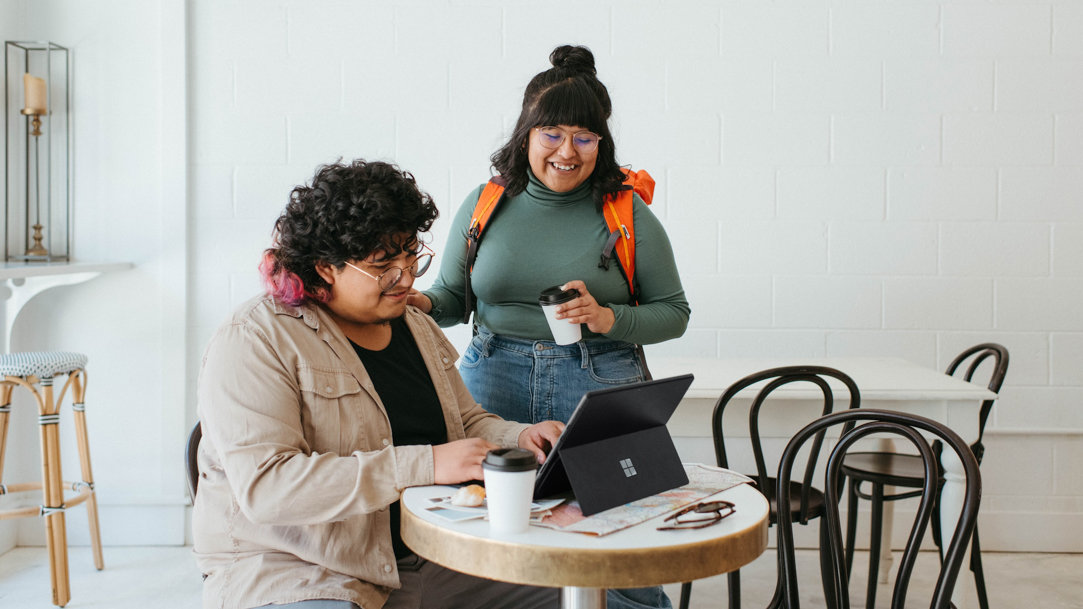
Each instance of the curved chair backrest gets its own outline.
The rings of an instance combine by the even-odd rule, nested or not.
[[[779,467],[777,490],[780,504],[789,500],[791,475],[796,456],[807,441],[822,434],[831,426],[842,425],[844,430],[828,460],[825,479],[827,542],[820,550],[829,554],[820,561],[831,569],[822,576],[833,588],[841,609],[849,608],[839,505],[839,490],[841,486],[841,465],[846,452],[859,440],[871,434],[893,434],[909,440],[917,450],[924,463],[925,480],[917,513],[900,562],[891,604],[893,609],[904,607],[911,573],[936,503],[939,473],[937,456],[921,432],[940,441],[945,450],[954,451],[962,463],[966,479],[963,507],[943,560],[930,606],[934,609],[951,608],[950,598],[968,545],[976,523],[981,494],[981,480],[977,461],[964,440],[944,425],[920,416],[891,411],[860,409],[831,414],[811,423],[795,434],[786,447]],[[794,556],[793,523],[790,513],[780,513],[778,519],[779,569],[785,579],[785,608],[799,609],[798,583]]]
[[[717,464],[721,467],[729,468],[722,425],[724,410],[737,394],[750,386],[763,381],[770,381],[758,391],[749,411],[749,434],[756,465],[757,483],[760,489],[768,489],[773,472],[768,471],[763,452],[759,431],[759,415],[763,405],[772,392],[783,386],[798,382],[810,382],[821,390],[823,397],[822,416],[831,413],[834,408],[834,394],[825,377],[837,379],[845,385],[849,393],[849,409],[860,407],[860,393],[856,384],[849,376],[838,370],[823,366],[799,365],[768,369],[747,376],[730,386],[715,404],[712,419],[712,428]],[[808,495],[824,434],[820,434],[816,439],[809,454],[805,474],[802,481],[804,491],[801,498],[800,522],[808,522]],[[779,501],[778,505],[787,505]]]
[[[963,364],[969,362],[962,377],[965,381],[972,382],[976,371],[985,360],[991,357],[993,366],[989,382],[987,386],[990,391],[998,394],[1003,384],[1009,362],[1009,355],[1007,350],[1004,346],[994,343],[983,343],[969,348],[958,355],[947,367],[946,374],[953,375],[962,369]],[[984,429],[995,399],[984,400],[980,409],[978,440],[971,447],[980,464],[984,450],[982,440]]]
[[[202,436],[201,424],[198,420],[189,434],[185,450],[185,463],[189,493],[194,504],[199,481],[197,457],[198,449]]]

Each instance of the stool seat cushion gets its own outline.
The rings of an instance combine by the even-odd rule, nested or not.
[[[87,361],[87,355],[71,352],[49,351],[47,352],[20,352],[0,355],[0,375],[21,377],[34,376],[41,378],[51,378],[59,374],[66,374],[78,369],[85,368]]]

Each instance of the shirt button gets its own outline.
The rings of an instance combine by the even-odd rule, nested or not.
[[[442,362],[446,364],[449,361],[448,358],[444,357],[443,359],[442,357]]]
[[[392,570],[392,566],[388,564],[383,565],[383,569],[386,573],[390,573]]]
[[[389,441],[387,438],[385,438],[381,440],[382,445],[387,446],[388,446],[390,442]]]
[[[328,385],[326,386],[325,387],[325,392],[326,390],[329,394],[333,389],[332,386]]]

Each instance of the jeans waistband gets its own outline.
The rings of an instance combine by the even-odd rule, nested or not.
[[[483,326],[474,326],[475,334],[481,341],[486,351],[493,348],[497,348],[529,354],[540,357],[580,357],[622,350],[631,350],[635,348],[634,344],[624,341],[596,338],[586,339],[567,345],[561,345],[549,340],[534,340],[512,337],[505,335],[495,334]]]

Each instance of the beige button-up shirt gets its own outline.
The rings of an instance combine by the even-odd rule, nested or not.
[[[204,607],[240,609],[312,599],[346,599],[365,609],[379,609],[399,582],[391,540],[388,508],[406,487],[434,483],[432,446],[393,446],[389,418],[372,382],[348,340],[319,304],[292,308],[262,296],[246,303],[213,336],[204,354],[198,389],[198,410],[204,433],[198,456],[200,476],[193,517],[194,551],[205,578]],[[404,316],[427,366],[441,404],[449,441],[478,436],[502,446],[513,447],[526,425],[505,421],[483,410],[473,399],[453,366],[458,354],[430,317],[409,306]]]

